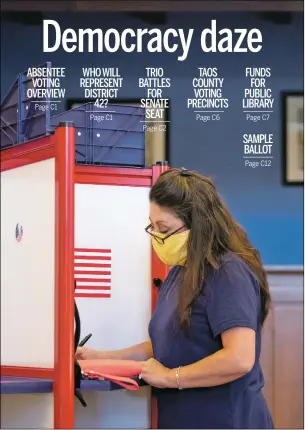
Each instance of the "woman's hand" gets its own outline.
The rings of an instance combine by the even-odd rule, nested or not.
[[[148,384],[155,387],[160,388],[170,388],[171,384],[170,380],[171,370],[163,366],[163,365],[153,358],[149,359],[149,360],[142,363],[142,370],[139,376]]]
[[[92,348],[84,347],[78,347],[76,352],[75,357],[78,360],[87,360],[98,359],[99,357],[99,351]]]

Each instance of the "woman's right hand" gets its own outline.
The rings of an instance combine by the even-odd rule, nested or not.
[[[75,357],[78,360],[89,360],[98,359],[100,351],[96,350],[92,348],[84,347],[78,347],[76,352]]]

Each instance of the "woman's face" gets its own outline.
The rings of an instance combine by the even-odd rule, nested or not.
[[[159,206],[152,201],[150,204],[150,220],[152,225],[151,230],[157,233],[170,234],[176,231],[183,231],[184,224],[183,221],[176,216],[171,212]]]

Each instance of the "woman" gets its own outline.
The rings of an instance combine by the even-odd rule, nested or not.
[[[158,302],[149,325],[150,341],[123,350],[102,352],[84,348],[78,349],[77,356],[83,359],[104,358],[143,360],[141,378],[154,387],[158,402],[159,428],[166,429],[232,429],[236,428],[251,429],[262,429],[273,428],[272,420],[261,391],[264,381],[259,361],[261,349],[261,329],[269,311],[270,297],[266,276],[257,250],[253,248],[244,231],[232,217],[209,179],[198,174],[184,169],[171,169],[162,174],[150,191],[150,225],[145,229],[152,236],[152,244],[159,258],[166,264],[173,266],[159,293]]]

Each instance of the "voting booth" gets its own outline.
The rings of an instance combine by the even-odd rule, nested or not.
[[[151,247],[150,237],[143,231],[148,223],[149,209],[149,189],[166,167],[162,162],[149,168],[78,163],[76,155],[77,129],[72,117],[47,130],[45,134],[25,140],[21,122],[26,121],[26,117],[11,122],[9,126],[11,144],[1,151],[1,386],[1,416],[3,428],[157,428],[156,410],[149,387],[145,386],[132,393],[109,381],[81,380],[81,390],[88,407],[83,407],[74,396],[74,299],[77,304],[81,320],[81,338],[92,332],[87,346],[104,350],[124,348],[148,340],[148,323],[158,294],[153,279],[164,279],[168,268],[158,260]],[[1,133],[8,134],[8,121],[1,116]]]

